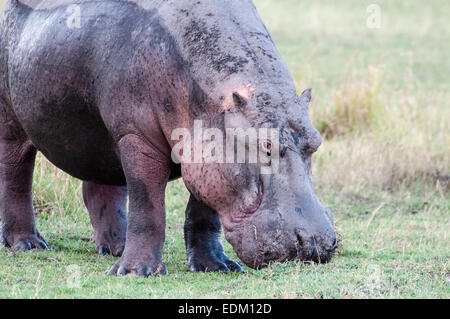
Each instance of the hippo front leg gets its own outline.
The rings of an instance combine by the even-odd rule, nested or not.
[[[221,225],[218,213],[196,199],[191,195],[186,212],[186,220],[184,228],[189,270],[194,272],[233,271],[242,271],[241,266],[229,258],[225,253],[220,239],[221,233]]]
[[[125,241],[127,222],[126,210],[127,194],[127,187],[122,187],[96,184],[91,182],[83,182],[83,198],[86,206],[89,212],[91,222],[94,229],[94,236],[99,254],[111,254],[117,257],[122,255],[125,245]]]
[[[134,135],[127,135],[120,140],[119,145],[122,163],[127,181],[129,200],[129,210],[125,249],[119,262],[112,267],[109,274],[123,276],[129,274],[133,274],[146,277],[152,274],[167,274],[166,266],[162,262],[162,251],[165,238],[165,215],[164,200],[165,190],[170,174],[170,165],[167,158],[157,150],[149,146],[138,137]]]

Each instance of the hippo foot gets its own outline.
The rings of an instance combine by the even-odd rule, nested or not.
[[[113,275],[119,276],[134,275],[144,277],[148,277],[151,275],[167,275],[168,272],[166,266],[162,263],[149,263],[141,261],[129,260],[121,260],[113,266],[110,270],[108,274]]]
[[[217,254],[202,254],[195,256],[190,257],[188,261],[189,269],[192,272],[243,272],[242,267],[223,253]]]
[[[221,242],[221,223],[218,213],[191,195],[186,209],[185,236],[185,240],[187,252],[188,267],[191,272],[228,272],[233,271],[238,272],[242,272],[241,266],[232,260],[225,254],[223,246]]]
[[[121,257],[123,253],[125,247],[125,243],[124,242],[116,243],[112,242],[114,243],[103,243],[97,244],[97,249],[99,254],[102,255],[111,255],[115,257]]]
[[[48,243],[46,242],[37,231],[36,234],[20,235],[11,235],[7,237],[14,238],[14,240],[9,240],[4,236],[2,234],[1,243],[6,247],[14,249],[12,250],[17,250],[26,251],[34,249],[41,250],[50,250]]]
[[[127,222],[126,206],[127,202],[127,191],[126,187],[117,187],[113,186],[96,184],[91,182],[83,182],[83,199],[89,213],[90,218],[94,231],[94,237],[97,247],[98,253],[102,255],[111,255],[115,257],[121,257],[125,246]]]

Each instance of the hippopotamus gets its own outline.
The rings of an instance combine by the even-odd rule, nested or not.
[[[309,118],[310,88],[298,94],[293,80],[257,10],[251,0],[60,0],[8,0],[0,16],[0,203],[2,225],[1,239],[4,246],[19,250],[49,249],[49,245],[37,230],[32,198],[32,181],[35,158],[38,151],[59,169],[82,181],[82,193],[94,230],[94,237],[99,253],[120,257],[108,274],[145,276],[168,273],[162,257],[165,234],[165,190],[169,181],[181,178],[190,193],[184,230],[189,271],[242,271],[241,265],[226,256],[221,239],[221,230],[241,261],[251,268],[259,269],[274,261],[329,262],[338,246],[332,214],[318,199],[313,189],[311,159],[323,140]],[[279,130],[278,140],[257,139],[258,151],[272,159],[265,162],[236,162],[175,161],[172,148],[180,141],[171,138],[175,129],[182,128],[192,130],[196,121],[225,134],[228,128],[273,128]],[[261,166],[271,166],[272,160],[277,161],[277,170],[269,174],[261,171]],[[248,148],[249,138],[240,141]]]

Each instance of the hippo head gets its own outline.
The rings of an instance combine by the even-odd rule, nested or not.
[[[183,179],[193,195],[204,202],[219,213],[223,225],[226,238],[231,244],[239,257],[247,266],[258,269],[273,261],[297,260],[320,262],[329,262],[338,245],[331,212],[321,204],[315,194],[312,182],[311,157],[321,144],[321,136],[311,123],[308,112],[312,92],[309,88],[300,96],[295,95],[289,99],[265,93],[253,94],[251,98],[234,91],[230,98],[232,106],[224,109],[219,118],[205,119],[204,124],[213,130],[203,130],[203,157],[206,153],[215,154],[215,160],[208,162],[186,163],[182,165]],[[251,161],[253,153],[257,153],[258,161]],[[213,141],[219,142],[223,145],[211,147]],[[223,151],[226,157],[216,156]],[[239,154],[239,150],[245,150],[245,155]],[[258,133],[252,135],[252,129]]]

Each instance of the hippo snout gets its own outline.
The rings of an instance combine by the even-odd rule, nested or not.
[[[294,212],[283,212],[276,209],[274,210],[261,210],[255,213],[246,223],[242,229],[231,234],[226,234],[228,239],[233,246],[240,259],[248,266],[255,269],[259,269],[266,266],[271,262],[276,261],[281,262],[289,260],[299,260],[307,262],[326,263],[331,260],[338,245],[338,240],[331,221],[324,209],[315,214],[321,218],[316,218],[314,224],[302,219]]]
[[[335,252],[338,247],[338,240],[336,235],[334,231],[328,234],[320,236],[308,236],[302,235],[302,230],[297,230],[297,238],[299,245],[304,250],[302,261],[310,261],[318,263],[328,263],[332,258]],[[291,258],[295,260],[295,257]]]

